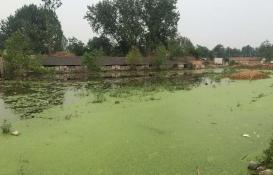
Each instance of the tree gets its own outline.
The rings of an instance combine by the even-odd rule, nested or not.
[[[211,58],[209,59],[213,58],[213,54],[207,47],[203,46],[197,45],[196,50],[198,57],[203,58]]]
[[[62,4],[61,0],[43,0],[41,1],[45,4],[43,4],[44,8],[49,9],[54,11],[58,8],[62,6]]]
[[[108,38],[104,36],[99,36],[101,37],[95,37],[89,40],[89,42],[87,44],[87,48],[89,51],[102,49],[104,53],[104,54],[108,55],[112,55],[111,54],[113,50],[113,47],[110,41],[110,39],[108,39]]]
[[[161,67],[166,61],[168,53],[166,48],[164,47],[166,46],[160,46],[156,49],[155,56],[155,62],[154,62],[157,69],[160,69]]]
[[[86,49],[85,44],[81,41],[74,37],[67,40],[69,41],[67,48],[71,53],[73,53],[78,56],[82,56],[85,53]]]
[[[179,18],[179,14],[176,10],[176,6],[177,0],[114,0],[104,0],[92,6],[88,6],[88,11],[85,17],[90,24],[94,32],[113,39],[119,47],[121,52],[125,55],[134,45],[145,52],[155,50],[156,46],[162,43],[167,47],[167,41],[175,36],[177,31],[177,25]]]
[[[18,32],[15,32],[11,37],[6,40],[5,44],[6,52],[4,55],[5,67],[6,71],[6,75],[11,76],[20,76],[24,74],[26,72],[31,70],[32,66],[35,62],[36,65],[36,60],[31,57],[32,51],[30,50],[29,43],[22,33]]]
[[[273,45],[268,41],[266,41],[262,43],[258,50],[259,56],[267,59],[268,61],[273,59]]]
[[[226,51],[223,45],[219,44],[216,46],[215,47],[213,50],[215,56],[218,57],[222,58],[226,58]]]
[[[94,50],[90,52],[86,52],[83,56],[84,60],[83,62],[87,67],[90,72],[98,72],[100,69],[98,64],[99,59],[102,55],[102,51],[100,50]]]
[[[194,46],[190,40],[191,39],[189,39],[185,37],[178,36],[177,38],[173,39],[168,42],[168,49],[170,53],[170,57],[184,56],[188,56],[191,55],[193,50],[194,50]]]
[[[141,62],[142,55],[141,54],[138,48],[137,47],[133,47],[131,51],[129,52],[127,56],[127,60],[130,65],[133,70],[137,64]]]
[[[255,48],[254,48],[249,45],[248,45],[244,47],[243,46],[241,53],[242,56],[245,57],[251,57],[256,56],[256,52]]]
[[[18,31],[19,32],[24,35],[24,37],[28,38],[30,46],[35,53],[49,53],[47,52],[62,50],[63,32],[61,28],[61,25],[55,12],[49,9],[46,9],[42,7],[38,7],[34,4],[30,4],[32,5],[24,6],[16,11],[14,15],[9,16],[6,20],[1,21],[0,28],[0,48],[4,48],[4,41],[10,37],[14,33]]]

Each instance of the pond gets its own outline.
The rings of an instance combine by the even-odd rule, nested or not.
[[[273,78],[264,80],[252,81],[231,81],[227,79],[218,80],[218,74],[209,73],[185,74],[161,75],[152,77],[113,79],[100,79],[89,81],[60,82],[56,81],[14,81],[2,82],[0,86],[0,120],[7,119],[12,123],[13,128],[19,131],[21,135],[17,137],[6,135],[0,135],[0,174],[18,175],[61,175],[90,174],[113,175],[143,174],[148,175],[174,175],[195,174],[199,171],[203,175],[235,175],[246,174],[247,163],[262,154],[263,149],[266,148],[272,135],[273,123]],[[242,134],[249,134],[251,138],[243,138]]]

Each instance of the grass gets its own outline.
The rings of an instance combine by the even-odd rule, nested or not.
[[[90,103],[90,99],[94,100],[93,96],[79,96],[73,91],[66,92],[64,105],[47,109],[30,120],[20,120],[13,124],[22,134],[20,137],[13,138],[0,136],[0,174],[17,175],[19,170],[23,173],[29,175],[41,174],[46,175],[64,174],[69,175],[79,174],[124,175],[155,175],[180,175],[197,174],[197,170],[201,175],[233,175],[246,174],[246,168],[249,160],[255,160],[256,156],[262,155],[262,150],[267,148],[268,142],[271,137],[273,113],[272,105],[273,93],[271,85],[273,79],[253,81],[239,81],[216,84],[214,88],[210,86],[202,86],[189,90],[157,91],[147,96],[140,95],[142,91],[138,93],[134,92],[125,98],[121,97],[111,97],[108,92],[103,95],[108,100],[101,103]],[[68,122],[65,117],[75,113],[79,116]],[[253,103],[250,102],[261,94],[267,95]],[[243,138],[242,134],[249,134],[251,138]],[[53,120],[40,120],[44,118],[53,117]],[[115,101],[123,101],[119,105],[115,105]],[[146,100],[150,97],[161,100]],[[24,164],[21,160],[27,160]]]
[[[2,125],[0,127],[2,129],[2,133],[5,134],[9,134],[11,131],[12,126],[11,123],[10,123],[5,119],[4,118]]]

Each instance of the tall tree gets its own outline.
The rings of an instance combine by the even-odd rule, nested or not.
[[[82,56],[85,53],[86,49],[85,44],[81,41],[74,37],[67,40],[69,41],[67,48],[71,53],[73,53],[78,56]]]
[[[213,50],[215,56],[217,57],[226,58],[226,51],[224,46],[220,44],[218,44],[218,46],[217,44]]]
[[[256,51],[255,48],[254,48],[249,45],[246,46],[242,48],[242,54],[241,52],[242,56],[247,57],[252,57],[256,55]]]
[[[273,59],[273,45],[268,41],[266,41],[262,43],[258,50],[259,54],[259,56],[267,59],[268,61]]]
[[[29,43],[22,33],[18,32],[15,32],[7,39],[5,43],[6,53],[4,56],[6,72],[6,75],[11,76],[17,75],[21,75],[28,69],[30,64],[31,58],[30,56],[32,52],[31,52]]]
[[[102,49],[105,55],[111,55],[111,53],[113,49],[113,47],[110,41],[110,39],[108,39],[108,38],[104,36],[99,36],[101,37],[95,37],[89,40],[87,44],[87,49],[90,51],[94,50],[98,50]]]
[[[168,43],[168,48],[171,57],[183,56],[187,56],[191,55],[194,49],[195,49],[194,46],[190,40],[191,39],[189,39],[185,37],[179,36],[174,39],[170,40]]]
[[[213,54],[207,47],[203,46],[197,45],[196,50],[198,57],[205,58],[213,58]]]
[[[47,45],[46,44],[47,50],[47,52],[50,54],[53,50],[54,52],[54,45],[55,39],[51,34],[49,31],[53,27],[49,19],[50,17],[48,12],[49,12],[53,11],[55,14],[56,9],[57,9],[62,6],[62,4],[61,0],[42,0],[44,3],[43,7],[45,11],[44,16],[45,14],[45,25],[46,29],[45,36],[47,37],[45,37]]]
[[[43,4],[44,8],[49,9],[54,11],[58,8],[62,6],[62,4],[61,0],[43,0],[41,1],[45,4]]]
[[[117,44],[124,50],[121,51],[125,54],[134,46],[138,46],[142,50],[148,51],[155,50],[156,46],[163,43],[167,47],[167,41],[175,36],[177,31],[177,25],[179,18],[179,14],[176,9],[177,0],[103,0],[92,6],[88,6],[88,11],[85,17],[89,22],[93,30],[97,33],[108,37],[114,39]]]
[[[61,28],[61,25],[55,12],[51,10],[31,4],[31,5],[24,6],[16,11],[14,15],[9,16],[7,19],[2,21],[0,25],[0,47],[4,47],[4,41],[8,38],[14,33],[18,31],[24,35],[30,41],[30,46],[35,53],[46,53],[50,51],[55,51],[62,50],[63,32]]]

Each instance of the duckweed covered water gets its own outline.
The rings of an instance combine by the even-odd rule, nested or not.
[[[0,135],[0,174],[15,175],[63,175],[98,175],[182,175],[197,174],[197,169],[204,175],[237,175],[246,174],[247,162],[262,154],[262,150],[267,147],[273,130],[273,96],[272,79],[253,81],[235,81],[223,80],[217,83],[203,76],[189,76],[185,78],[179,77],[165,78],[159,77],[155,78],[114,81],[113,80],[71,83],[27,82],[18,84],[18,82],[6,82],[1,86],[0,112],[1,118],[9,118],[13,123],[13,127],[22,133],[19,137],[6,136]],[[98,94],[105,99],[95,104]],[[251,138],[243,138],[242,134],[249,134]]]

